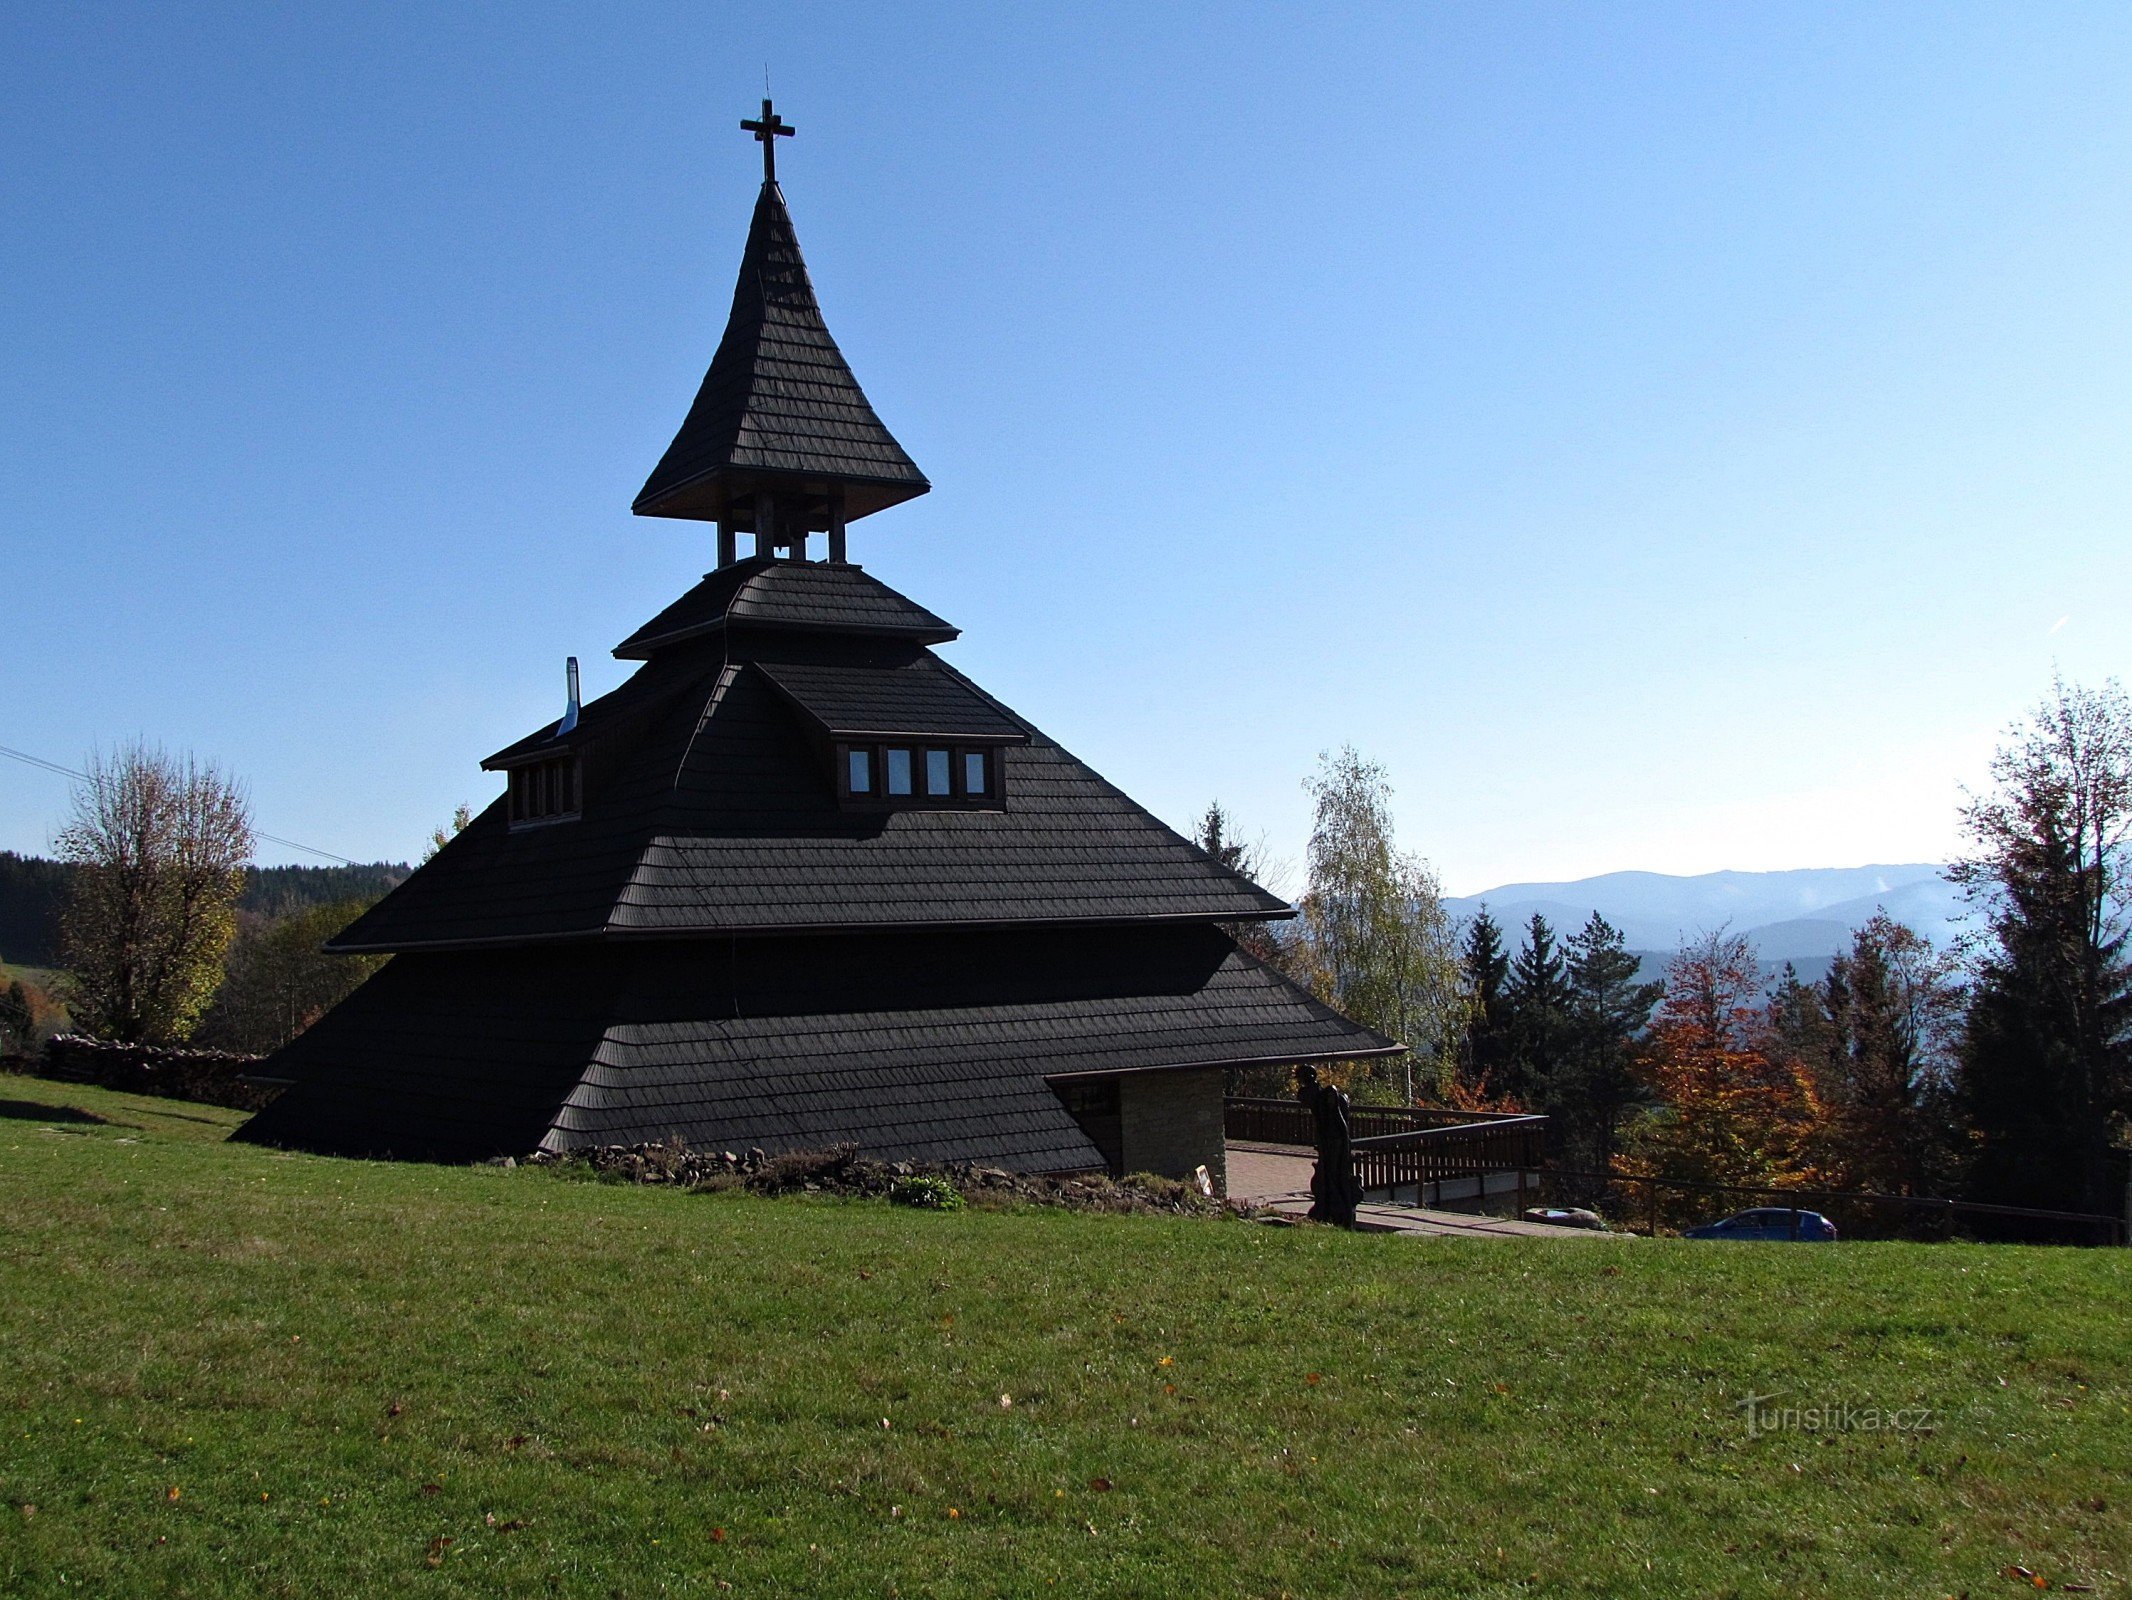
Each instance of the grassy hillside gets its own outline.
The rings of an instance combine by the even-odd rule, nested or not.
[[[40,1039],[52,1033],[64,1031],[68,1025],[67,1009],[60,997],[63,974],[56,969],[14,964],[0,959],[0,991],[5,991],[12,982],[21,981],[29,991],[35,1024],[35,1036]]]
[[[1713,1246],[1649,1241],[1431,1242],[1174,1219],[902,1211],[869,1204],[698,1196],[584,1183],[533,1170],[372,1167],[221,1145],[234,1113],[0,1078],[0,1495],[0,1592],[133,1594],[1734,1595],[2011,1593],[2009,1563],[2119,1593],[2132,1566],[2132,1253],[1895,1246]],[[1735,1402],[1780,1389],[1797,1402],[1934,1408],[1932,1431],[1749,1436]]]
[[[18,980],[50,993],[57,988],[61,975],[59,969],[18,964],[0,960],[0,988],[4,988],[10,981]]]

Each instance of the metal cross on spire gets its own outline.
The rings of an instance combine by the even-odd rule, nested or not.
[[[774,111],[771,99],[765,97],[761,103],[761,120],[743,120],[740,125],[746,131],[750,131],[763,147],[764,174],[766,182],[775,182],[775,138],[793,136],[797,129],[783,122]]]

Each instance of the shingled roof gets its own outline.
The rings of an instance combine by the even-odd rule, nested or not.
[[[664,650],[615,695],[630,701],[629,736],[607,752],[574,738],[589,764],[581,819],[553,826],[511,829],[500,800],[332,943],[336,951],[386,951],[599,936],[725,934],[832,929],[1282,918],[1293,909],[1179,836],[1039,730],[919,646],[906,646],[902,670],[925,675],[1027,740],[1002,749],[1004,810],[843,811],[804,717],[768,674],[819,671],[822,663],[797,654],[805,645],[827,655],[840,641],[768,635],[756,647],[774,652],[756,669],[750,648]],[[600,727],[608,718],[605,698],[586,706],[579,729]],[[511,750],[539,746],[540,734]]]
[[[400,957],[274,1058],[272,1070],[295,1084],[239,1136],[341,1154],[460,1159],[676,1138],[703,1149],[818,1149],[848,1142],[881,1159],[982,1160],[1036,1172],[1102,1167],[1104,1160],[1049,1085],[1067,1076],[1379,1055],[1396,1049],[1241,953],[1215,928],[995,935],[866,936],[592,950]]]
[[[733,495],[820,483],[843,486],[846,517],[856,518],[928,491],[928,481],[877,417],[824,323],[781,192],[774,182],[764,182],[754,213],[725,333],[686,419],[632,505],[637,515],[716,519]]]
[[[636,631],[612,652],[617,658],[645,660],[658,650],[734,626],[790,629],[907,640],[931,645],[956,639],[960,630],[853,564],[779,561],[755,556],[718,569]]]
[[[981,743],[1024,743],[1030,737],[1009,714],[923,653],[908,664],[892,667],[815,663],[764,663],[758,667],[790,702],[832,739],[957,739]]]

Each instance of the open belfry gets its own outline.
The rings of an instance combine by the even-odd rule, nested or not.
[[[765,168],[725,332],[693,404],[632,509],[716,525],[717,568],[614,649],[640,667],[612,693],[566,715],[487,758],[506,792],[328,948],[393,956],[379,973],[260,1068],[290,1087],[242,1131],[251,1141],[337,1154],[454,1161],[670,1139],[712,1150],[857,1148],[882,1160],[979,1162],[1027,1172],[1222,1172],[1225,1068],[1375,1056],[1396,1049],[1239,950],[1223,924],[1289,917],[1294,909],[1198,850],[936,654],[959,630],[848,559],[852,525],[927,492],[930,484],[876,415],[826,327],[773,169],[776,139],[792,133],[767,102],[745,126],[762,142]]]

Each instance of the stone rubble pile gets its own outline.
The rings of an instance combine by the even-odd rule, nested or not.
[[[604,1146],[566,1153],[540,1151],[527,1158],[528,1165],[558,1168],[580,1165],[604,1180],[709,1190],[740,1189],[759,1195],[811,1193],[885,1199],[901,1180],[930,1177],[946,1180],[971,1206],[1046,1205],[1109,1213],[1157,1213],[1210,1216],[1251,1215],[1251,1208],[1203,1196],[1190,1184],[1140,1173],[1118,1181],[1102,1175],[1048,1177],[1013,1173],[996,1167],[959,1163],[883,1162],[862,1157],[851,1147],[770,1155],[757,1148],[745,1152],[696,1150],[678,1142]]]

